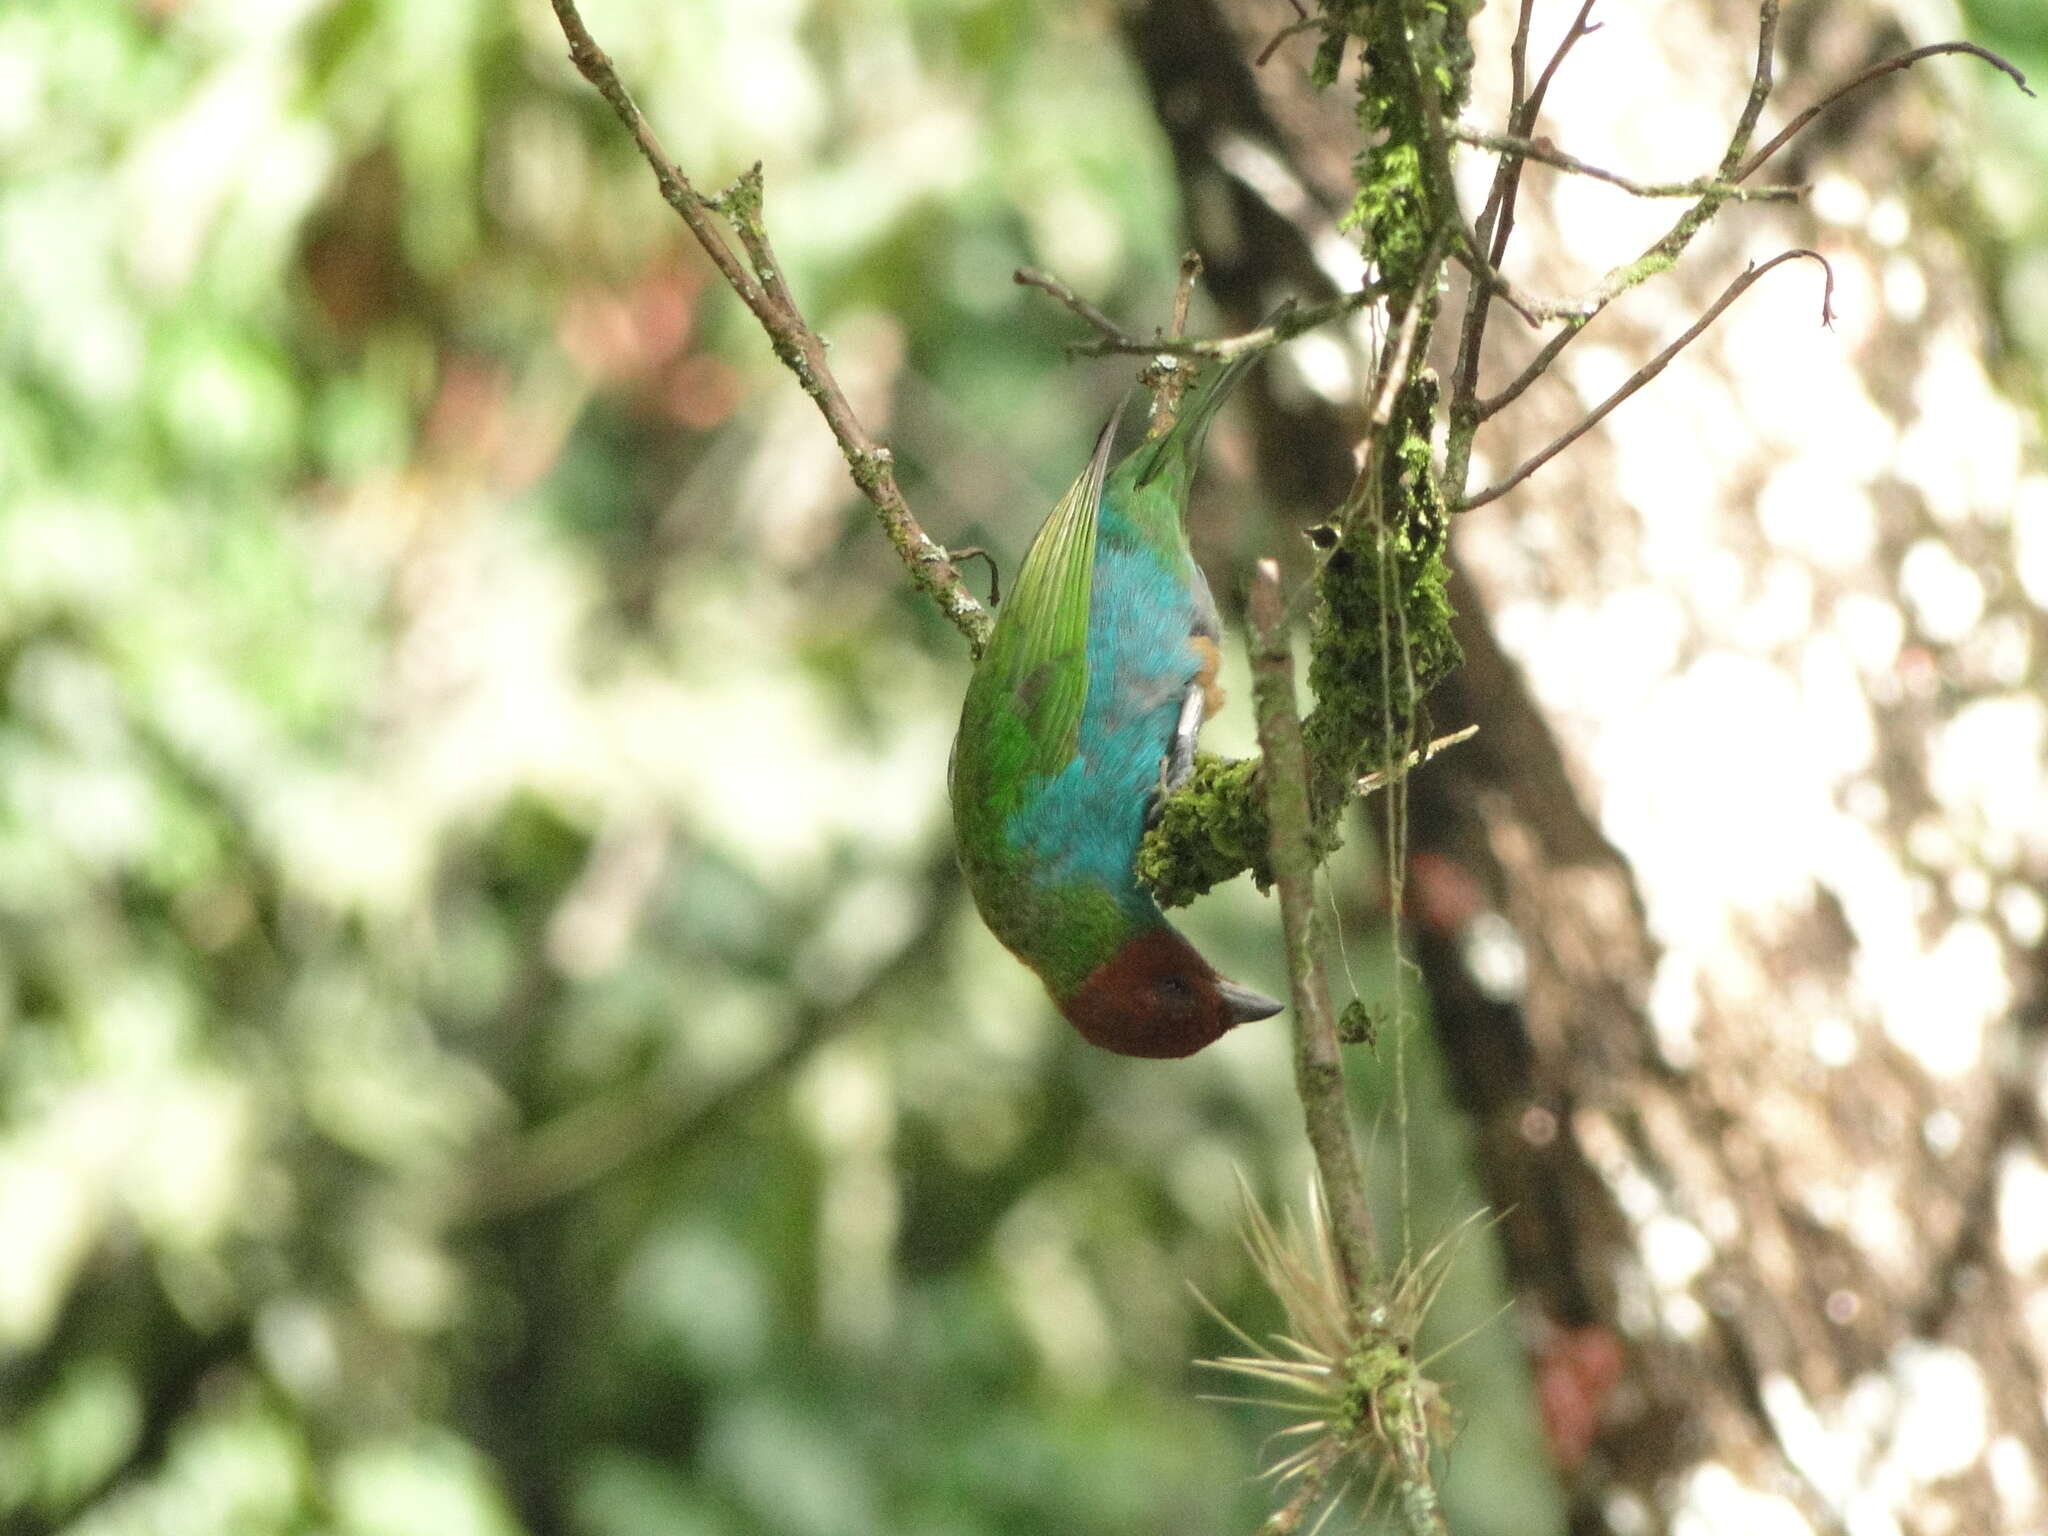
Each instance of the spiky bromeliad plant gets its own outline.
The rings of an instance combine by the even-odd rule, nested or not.
[[[1390,1480],[1401,1490],[1429,1486],[1422,1470],[1451,1435],[1451,1414],[1442,1388],[1427,1374],[1430,1366],[1461,1339],[1420,1358],[1415,1349],[1416,1334],[1444,1283],[1458,1242],[1478,1218],[1476,1214],[1420,1255],[1378,1278],[1363,1309],[1348,1301],[1320,1190],[1312,1190],[1306,1231],[1289,1214],[1284,1231],[1246,1188],[1243,1238],[1257,1272],[1284,1309],[1286,1328],[1263,1345],[1202,1297],[1203,1304],[1248,1352],[1199,1362],[1212,1369],[1279,1391],[1280,1396],[1219,1397],[1283,1410],[1299,1416],[1272,1438],[1295,1443],[1263,1472],[1287,1497],[1262,1529],[1262,1536],[1288,1536],[1315,1512],[1314,1532],[1333,1516],[1354,1484],[1365,1478],[1365,1507],[1375,1506]]]

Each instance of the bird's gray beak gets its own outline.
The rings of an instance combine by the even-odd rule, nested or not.
[[[1234,1024],[1240,1024],[1268,1018],[1280,1012],[1284,1005],[1255,990],[1227,980],[1218,979],[1217,987]]]

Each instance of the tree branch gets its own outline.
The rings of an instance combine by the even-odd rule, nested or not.
[[[885,533],[917,585],[963,635],[978,657],[994,621],[968,590],[946,550],[926,535],[896,485],[891,452],[868,432],[848,403],[827,362],[824,342],[806,322],[786,284],[762,223],[762,173],[758,163],[722,195],[706,199],[667,156],[603,50],[594,42],[573,0],[550,0],[577,69],[610,104],[654,172],[661,191],[730,286],[768,334],[775,353],[813,399],[839,445],[858,488],[873,507]],[[722,213],[735,230],[753,271],[750,275],[711,216]]]

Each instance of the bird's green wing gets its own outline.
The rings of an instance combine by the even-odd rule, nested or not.
[[[970,686],[959,751],[977,758],[979,793],[1004,802],[1034,778],[1057,774],[1075,754],[1088,687],[1087,638],[1101,492],[1117,420],[1113,417],[1101,434],[1089,464],[1052,511],[1034,539],[1008,595]]]

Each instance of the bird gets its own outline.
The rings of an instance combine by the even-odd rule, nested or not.
[[[1170,428],[1108,467],[1121,410],[1102,428],[1087,466],[1040,525],[968,684],[948,774],[958,856],[972,898],[993,935],[1040,978],[1061,1014],[1092,1044],[1134,1058],[1190,1056],[1239,1024],[1273,1016],[1281,1003],[1221,976],[1169,922],[1135,873],[1139,845],[1159,803],[1192,772],[1197,733],[1224,700],[1216,684],[1220,622],[1209,586],[1189,547],[1183,516],[1209,423],[1252,359],[1241,353],[1197,383]]]

